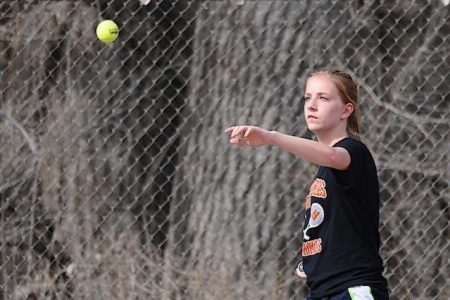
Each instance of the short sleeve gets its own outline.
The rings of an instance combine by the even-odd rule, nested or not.
[[[362,171],[361,171],[364,165],[364,158],[368,150],[364,144],[357,140],[350,138],[346,138],[336,143],[333,147],[339,147],[343,148],[347,150],[350,156],[351,161],[349,166],[346,170],[342,170],[332,169],[338,184],[345,188],[351,187],[355,185],[360,177],[363,176]]]

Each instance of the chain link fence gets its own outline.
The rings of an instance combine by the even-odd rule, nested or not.
[[[299,299],[308,292],[304,282],[293,274],[299,255],[303,218],[303,203],[317,167],[272,147],[234,150],[222,130],[235,123],[249,123],[299,136],[309,136],[303,117],[301,100],[305,75],[314,69],[333,66],[350,70],[360,86],[363,139],[375,157],[380,177],[382,254],[392,299],[450,299],[449,230],[449,104],[450,26],[448,1],[267,1],[233,0],[215,1],[159,0],[37,1],[0,1],[0,299]],[[107,46],[95,38],[95,27],[101,19],[112,19],[120,26],[119,40]]]

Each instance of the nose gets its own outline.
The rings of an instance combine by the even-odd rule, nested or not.
[[[317,107],[316,104],[315,99],[311,99],[306,103],[307,107],[306,107],[308,111],[317,111]]]

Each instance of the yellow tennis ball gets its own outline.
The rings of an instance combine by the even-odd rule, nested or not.
[[[110,43],[116,40],[119,34],[119,29],[116,23],[111,20],[103,20],[97,25],[96,32],[98,39],[105,43]]]

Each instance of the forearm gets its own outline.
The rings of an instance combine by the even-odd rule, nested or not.
[[[334,148],[316,141],[311,140],[299,137],[292,136],[280,133],[276,131],[271,131],[271,139],[270,144],[277,146],[284,150],[289,152],[311,162],[321,166],[330,167],[338,169],[344,169],[347,167],[346,162],[342,160],[339,153]]]

